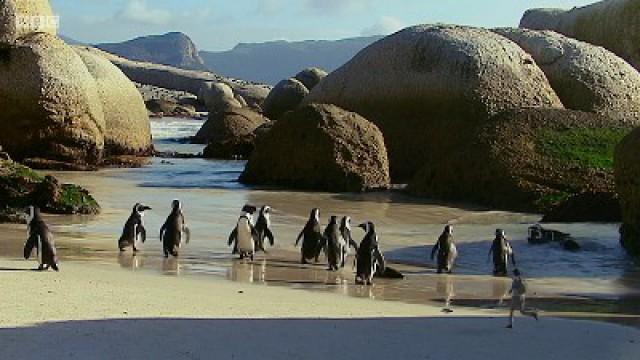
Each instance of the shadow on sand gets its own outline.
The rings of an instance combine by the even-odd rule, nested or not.
[[[539,359],[629,359],[640,350],[640,331],[630,328],[600,323],[550,319],[544,319],[537,323],[533,320],[517,319],[515,330],[504,329],[506,318],[456,317],[398,319],[394,318],[313,320],[309,319],[249,319],[245,320],[223,319],[152,319],[73,321],[47,323],[33,327],[0,329],[0,358],[5,359],[226,359],[392,359],[399,357],[405,359]]]

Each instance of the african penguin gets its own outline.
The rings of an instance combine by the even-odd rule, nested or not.
[[[307,264],[310,260],[315,259],[315,262],[318,262],[319,256],[322,250],[323,240],[323,236],[321,232],[319,216],[320,216],[320,209],[314,208],[311,212],[309,219],[301,232],[296,239],[295,246],[297,246],[302,238],[301,259],[301,264]]]
[[[359,225],[366,233],[358,248],[356,259],[356,284],[368,285],[372,285],[374,276],[378,270],[379,265],[384,267],[384,259],[380,258],[381,254],[378,248],[378,237],[376,232],[375,225],[371,222],[367,222]]]
[[[253,214],[256,210],[256,208],[249,205],[245,205],[242,210],[239,218],[235,227],[229,236],[228,243],[229,247],[233,244],[234,248],[232,254],[239,254],[241,260],[248,256],[252,260],[254,259],[255,251],[255,247],[257,239],[257,233],[253,224]]]
[[[445,226],[443,233],[439,237],[431,252],[431,259],[433,260],[437,252],[437,272],[440,273],[444,272],[451,273],[457,254],[457,249],[454,243],[453,236],[453,229],[451,225]]]
[[[264,248],[265,238],[269,239],[269,244],[274,247],[274,236],[271,229],[271,220],[270,222],[271,207],[264,205],[260,210],[255,226],[257,234],[256,249],[262,251],[266,253],[266,250]]]
[[[163,245],[164,256],[168,258],[170,254],[175,257],[179,255],[179,250],[183,244],[183,239],[185,243],[189,243],[190,239],[190,230],[186,225],[184,215],[182,211],[182,203],[178,200],[172,200],[172,210],[160,230],[160,240]]]
[[[42,218],[39,207],[29,206],[27,210],[28,220],[27,225],[28,238],[24,247],[24,258],[29,259],[34,248],[36,248],[39,266],[37,270],[47,270],[51,268],[56,271],[59,271],[57,255],[53,235]]]
[[[516,263],[514,253],[512,248],[509,242],[506,238],[505,233],[502,229],[497,229],[495,238],[489,251],[489,256],[493,255],[493,260],[494,268],[493,272],[494,276],[507,276],[507,269],[509,258],[515,267]]]
[[[346,244],[340,231],[336,216],[331,216],[328,224],[325,229],[323,236],[323,246],[327,257],[329,269],[331,271],[337,271],[339,268],[344,267],[344,259]]]
[[[132,212],[124,226],[122,234],[118,242],[119,251],[125,251],[126,248],[132,246],[134,254],[138,251],[137,246],[138,241],[145,242],[146,240],[146,231],[143,220],[144,212],[152,208],[140,203],[136,203],[133,208]]]
[[[351,232],[351,219],[349,216],[345,216],[341,219],[340,228],[340,232],[346,244],[345,248],[345,252],[343,256],[343,263],[346,262],[346,259],[349,253],[350,248],[354,248],[357,253],[358,248],[358,244],[353,240]]]

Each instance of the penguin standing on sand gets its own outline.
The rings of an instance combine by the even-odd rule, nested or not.
[[[437,252],[437,272],[440,273],[444,272],[451,273],[457,254],[457,249],[453,240],[453,229],[451,225],[447,225],[434,246],[431,253],[431,259],[433,260]]]
[[[190,229],[186,226],[184,216],[182,210],[182,203],[178,200],[173,200],[172,205],[172,210],[160,230],[160,240],[163,245],[163,249],[165,258],[169,257],[169,254],[177,258],[178,252],[184,241],[185,243],[189,243],[190,239]]]
[[[233,244],[234,247],[233,254],[239,254],[241,260],[248,256],[253,262],[254,258],[258,235],[253,224],[253,214],[256,210],[256,207],[249,205],[245,205],[237,222],[236,226],[229,236],[228,243],[229,247]]]
[[[348,216],[344,216],[341,220],[340,228],[340,232],[345,242],[346,242],[345,251],[343,255],[343,267],[349,252],[349,248],[354,248],[357,253],[358,248],[358,244],[353,240],[351,232],[351,218]]]
[[[337,271],[339,268],[344,267],[344,256],[346,252],[346,243],[342,236],[337,220],[337,216],[331,216],[328,224],[325,229],[323,237],[323,242],[328,261],[329,271]]]
[[[311,213],[308,221],[296,240],[295,246],[297,246],[302,238],[303,241],[301,251],[301,264],[307,264],[309,260],[315,259],[315,262],[318,262],[319,256],[322,249],[323,241],[323,235],[321,231],[319,219],[320,213],[320,209],[314,208]]]
[[[274,236],[271,227],[270,215],[271,213],[271,207],[264,205],[260,210],[258,218],[256,222],[255,227],[257,234],[256,249],[262,251],[266,253],[267,252],[264,248],[265,238],[269,240],[269,244],[274,247]]]
[[[28,220],[27,222],[28,226],[27,230],[28,238],[24,247],[24,258],[29,259],[34,248],[35,248],[37,252],[39,265],[38,270],[41,271],[51,268],[56,271],[59,271],[57,255],[53,235],[44,221],[41,216],[39,208],[30,205],[27,210]]]
[[[516,264],[514,253],[512,247],[509,242],[506,238],[505,233],[502,229],[496,229],[496,236],[489,251],[489,256],[493,255],[493,260],[494,268],[493,272],[494,276],[507,276],[508,273],[507,270],[509,260],[510,258],[514,267]]]
[[[145,242],[146,240],[146,231],[143,220],[145,211],[153,209],[140,203],[136,203],[133,208],[132,212],[124,226],[122,234],[118,242],[119,251],[125,251],[126,248],[132,246],[134,254],[138,251],[136,246],[138,241]]]
[[[384,268],[384,261],[378,248],[378,237],[375,229],[375,225],[371,222],[367,222],[359,225],[366,233],[358,248],[356,259],[356,276],[355,280],[356,284],[365,285],[372,285],[374,276],[379,270],[380,265]],[[385,272],[383,268],[381,272]]]

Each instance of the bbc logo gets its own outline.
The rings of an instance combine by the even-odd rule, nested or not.
[[[20,15],[16,17],[16,27],[21,30],[34,31],[50,30],[51,29],[56,30],[59,26],[60,20],[59,16],[24,16]]]

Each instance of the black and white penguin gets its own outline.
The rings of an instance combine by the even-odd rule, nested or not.
[[[172,210],[160,230],[160,240],[163,245],[164,256],[168,258],[170,254],[176,258],[179,254],[179,250],[183,244],[183,239],[185,243],[189,243],[190,239],[190,230],[186,225],[184,215],[182,211],[182,203],[178,200],[173,200],[172,205]]]
[[[340,228],[340,232],[343,238],[347,245],[345,248],[345,252],[343,262],[346,262],[347,257],[349,253],[350,248],[353,248],[357,252],[358,248],[358,244],[353,240],[351,232],[351,218],[348,216],[344,216],[341,220]]]
[[[242,210],[239,218],[235,227],[229,236],[228,243],[229,247],[233,244],[233,254],[239,254],[241,260],[248,256],[252,261],[254,258],[257,239],[257,233],[253,223],[253,214],[256,210],[256,207],[249,205],[245,205]]]
[[[271,209],[268,205],[264,205],[260,210],[255,226],[257,234],[256,249],[262,251],[266,253],[264,246],[265,238],[269,240],[269,244],[274,247],[274,237],[273,233],[271,229],[271,223],[270,219]]]
[[[336,216],[331,216],[328,224],[325,229],[323,236],[323,243],[330,271],[337,271],[339,268],[344,267],[345,257],[347,245],[341,234],[337,218]]]
[[[453,229],[451,225],[447,225],[434,246],[431,253],[431,259],[433,260],[437,252],[437,272],[440,273],[444,272],[451,273],[457,254],[457,249],[454,243],[453,236]]]
[[[322,250],[323,240],[323,235],[321,231],[319,218],[320,214],[320,209],[314,208],[311,213],[308,221],[296,240],[295,246],[297,246],[302,238],[301,257],[301,263],[306,264],[314,258],[317,263]]]
[[[493,255],[493,260],[494,268],[493,272],[494,276],[507,276],[508,272],[507,268],[509,260],[509,258],[515,267],[516,263],[513,249],[509,242],[506,238],[505,233],[502,229],[496,229],[495,238],[489,251],[489,256]]]
[[[384,272],[384,261],[378,248],[378,237],[375,229],[375,225],[371,222],[367,222],[359,225],[366,233],[358,248],[356,259],[356,276],[355,280],[356,284],[368,285],[372,285],[374,275],[379,271]]]
[[[28,223],[27,231],[28,237],[24,247],[24,258],[29,259],[35,247],[37,253],[39,266],[37,270],[47,270],[51,268],[56,271],[59,271],[57,255],[53,235],[42,218],[38,207],[30,206],[27,209]]]
[[[140,203],[136,203],[133,208],[132,212],[124,226],[122,234],[118,242],[119,251],[125,251],[126,248],[132,246],[134,254],[138,251],[136,246],[139,240],[143,243],[146,241],[146,231],[143,220],[145,211],[153,209]]]

